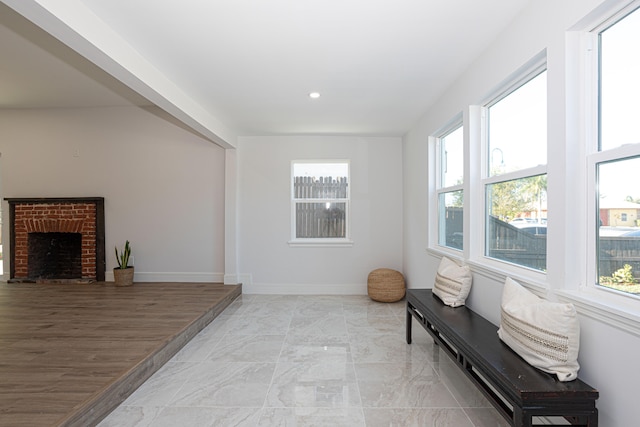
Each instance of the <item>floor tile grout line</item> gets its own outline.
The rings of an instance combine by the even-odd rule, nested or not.
[[[457,406],[451,407],[439,407],[404,406],[382,407],[375,406],[365,407],[361,388],[363,380],[356,369],[356,365],[374,362],[356,362],[353,351],[354,337],[366,336],[372,339],[383,336],[397,336],[397,333],[373,330],[363,334],[349,327],[349,320],[358,318],[358,314],[348,318],[347,313],[348,308],[343,300],[341,306],[345,333],[335,334],[337,335],[317,333],[318,337],[325,336],[329,337],[344,336],[348,345],[348,352],[349,356],[346,362],[353,368],[355,385],[359,396],[359,405],[342,407],[347,414],[349,409],[356,409],[366,427],[365,411],[369,410],[388,411],[398,409],[422,410],[427,409],[451,409],[462,410],[466,419],[470,421],[472,425],[476,426],[468,412],[462,407],[460,399],[452,392],[450,385],[443,381],[442,373],[434,368],[432,350],[425,349],[422,351],[428,351],[429,357],[419,363],[426,362],[435,374],[438,380],[452,397]],[[280,335],[284,336],[274,363],[268,389],[261,407],[255,407],[259,412],[258,423],[268,409],[275,409],[267,405],[270,393],[273,388],[278,365],[284,363],[283,356],[286,347],[289,343],[289,339],[303,334],[294,331],[292,322],[298,308],[309,302],[309,297],[301,298],[297,296],[293,307],[288,314],[285,333],[267,333],[263,331],[249,335],[257,336]],[[394,318],[404,326],[405,315],[396,307],[388,307],[393,316],[370,315],[370,318],[377,317],[385,317]],[[207,338],[221,343],[225,338],[232,336],[228,331],[221,335],[212,334]],[[215,353],[215,349],[209,349],[204,359],[193,363],[202,364],[206,362],[216,362],[209,359]],[[291,407],[285,407],[281,409],[289,409],[294,416],[297,408],[303,408],[324,409],[316,406],[309,407],[295,405]],[[355,310],[363,310],[363,316],[368,317],[369,311],[364,303],[362,309],[358,304],[352,304],[351,299],[348,304],[356,306]],[[153,406],[160,409],[154,414],[152,419],[156,420],[167,406]],[[245,406],[222,405],[215,408],[234,408],[247,409]],[[251,303],[260,303],[259,298],[252,298]],[[231,317],[242,314],[237,311],[227,316]],[[265,302],[278,301],[273,299],[266,299]],[[413,357],[406,363],[414,363]],[[176,363],[190,363],[185,361],[176,361]],[[325,363],[327,359],[323,358],[320,363]],[[180,391],[174,391],[173,398]],[[185,386],[186,382],[180,386],[180,390]],[[395,362],[387,362],[390,366]],[[201,406],[206,409],[211,406]],[[197,406],[189,406],[186,408],[192,408]]]
[[[278,357],[274,365],[274,369],[271,378],[261,409],[261,418],[264,413],[267,408],[268,408],[267,403],[275,380],[275,376],[278,369],[278,365],[280,362],[280,358],[281,358],[285,343],[287,342],[287,338],[289,335],[292,320],[293,316],[291,314],[289,323],[284,338]]]

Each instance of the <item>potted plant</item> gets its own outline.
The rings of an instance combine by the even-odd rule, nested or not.
[[[131,253],[131,247],[128,239],[125,244],[124,248],[119,254],[117,246],[115,249],[115,253],[118,266],[113,269],[115,285],[118,286],[133,286],[134,267],[129,265],[129,261]]]

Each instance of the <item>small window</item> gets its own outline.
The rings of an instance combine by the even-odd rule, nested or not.
[[[349,223],[348,219],[349,207],[349,161],[319,162],[313,162],[295,161],[292,166],[292,240],[297,243],[306,241],[316,243],[325,242],[346,241],[349,236]]]
[[[454,129],[437,139],[438,161],[437,197],[438,209],[438,245],[463,250],[463,180],[464,160],[463,137],[463,126],[458,122]]]

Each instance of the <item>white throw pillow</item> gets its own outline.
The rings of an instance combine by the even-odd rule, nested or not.
[[[503,290],[501,312],[501,324],[498,332],[499,338],[531,365],[551,374],[555,374],[560,381],[570,381],[576,379],[579,368],[578,359],[580,327],[575,308],[571,303],[555,303],[544,300],[533,294],[511,278],[507,278]]]
[[[469,266],[460,266],[446,257],[443,257],[437,271],[434,286],[432,292],[442,300],[448,306],[455,307],[464,305],[466,299],[469,294],[472,283],[472,276]]]

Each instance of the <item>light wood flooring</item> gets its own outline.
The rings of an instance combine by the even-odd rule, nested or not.
[[[116,287],[111,283],[100,282],[91,284],[54,284],[0,283],[0,426],[89,426],[98,422],[167,361],[185,344],[227,307],[241,292],[241,285],[227,285],[207,283],[137,283],[131,287]]]

